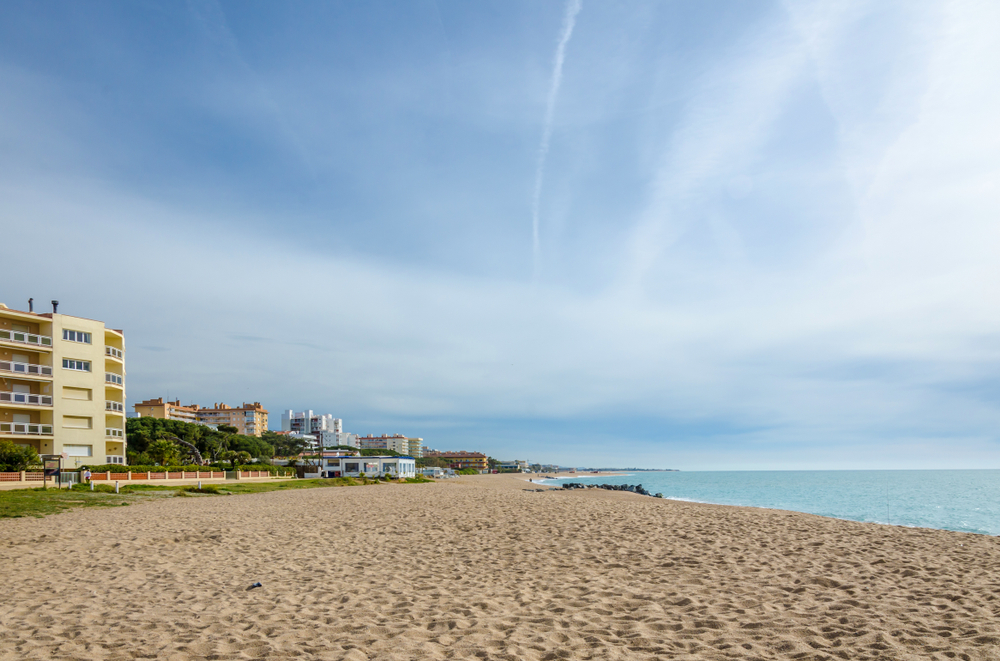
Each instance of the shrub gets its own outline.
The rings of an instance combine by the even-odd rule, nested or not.
[[[185,487],[182,491],[194,493],[221,495],[222,493],[217,485],[209,485],[201,487],[201,488],[194,486]]]
[[[32,447],[28,446],[17,445],[10,441],[4,440],[0,440],[0,471],[6,472],[23,471],[41,464],[41,460],[36,452]]]
[[[217,465],[208,466],[186,465],[159,466],[155,465],[130,465],[107,464],[88,467],[94,473],[102,473],[106,472],[117,473],[133,472],[138,473],[151,472],[155,473],[166,472],[192,472],[199,471],[204,472],[213,471],[217,472],[231,469]],[[288,473],[294,476],[294,470],[289,471],[284,467],[267,464],[266,465],[254,464],[239,467],[241,470],[266,471],[273,475]]]

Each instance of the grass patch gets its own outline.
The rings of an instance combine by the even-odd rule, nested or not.
[[[109,493],[103,490],[94,492],[69,489],[54,489],[32,488],[0,491],[0,518],[16,518],[28,516],[41,517],[80,507],[111,507],[125,505],[135,501],[137,497],[124,494]]]
[[[200,490],[197,486],[134,484],[120,485],[120,493],[115,494],[113,484],[95,484],[93,492],[87,484],[74,485],[71,489],[49,489],[35,488],[0,491],[0,518],[14,518],[28,516],[41,517],[79,507],[109,507],[127,505],[156,498],[179,496],[190,496],[194,494],[215,495],[242,494],[317,488],[344,487],[379,483],[370,479],[365,482],[359,479],[343,477],[337,478],[300,480],[296,479],[264,482],[251,482],[227,481],[223,483],[204,484]],[[421,476],[404,480],[405,484],[429,483],[434,481]]]

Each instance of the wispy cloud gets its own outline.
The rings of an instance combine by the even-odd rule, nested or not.
[[[566,6],[561,30],[554,60],[552,76],[547,101],[541,141],[539,146],[534,189],[532,201],[532,240],[534,265],[537,272],[540,255],[540,208],[545,166],[550,146],[556,105],[561,84],[567,47],[572,35],[578,14],[582,6],[581,0],[568,0]]]

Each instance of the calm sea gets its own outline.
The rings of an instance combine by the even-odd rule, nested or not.
[[[857,521],[942,529],[1000,536],[1000,470],[926,470],[922,471],[775,471],[747,472],[639,472],[616,477],[578,475],[548,482],[554,484],[564,481],[593,482],[615,484],[640,484],[651,493],[661,492],[666,498],[698,502],[789,510]]]

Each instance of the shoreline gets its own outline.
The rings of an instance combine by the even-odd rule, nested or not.
[[[406,661],[420,659],[663,659],[949,658],[992,659],[1000,645],[992,567],[1000,563],[1000,542],[989,536],[861,523],[787,511],[636,497],[623,491],[525,489],[526,480],[507,475],[477,475],[424,484],[288,490],[232,496],[165,498],[134,507],[81,509],[40,519],[0,519],[0,544],[8,577],[7,598],[0,606],[0,661],[38,658],[119,661],[152,655],[169,660],[280,658]]]

